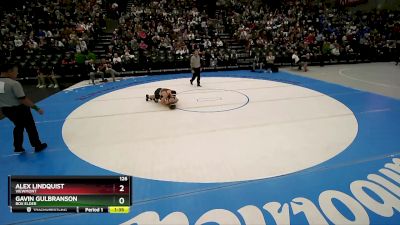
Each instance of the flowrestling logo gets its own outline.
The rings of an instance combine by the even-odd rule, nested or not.
[[[385,164],[383,168],[379,169],[376,173],[368,174],[364,180],[357,180],[350,183],[348,194],[337,190],[326,190],[320,193],[316,203],[305,197],[297,197],[292,199],[290,203],[272,202],[266,202],[261,209],[254,205],[244,205],[235,212],[225,209],[213,209],[208,211],[199,217],[194,219],[183,212],[173,212],[160,219],[158,212],[152,211],[144,212],[125,222],[121,225],[139,224],[181,224],[185,225],[192,224],[200,225],[212,222],[222,225],[239,225],[244,224],[249,225],[256,224],[260,225],[273,224],[297,224],[297,221],[291,221],[291,214],[294,216],[303,214],[309,224],[371,224],[371,217],[379,217],[390,218],[398,215],[400,211],[400,158],[391,158],[391,162]]]

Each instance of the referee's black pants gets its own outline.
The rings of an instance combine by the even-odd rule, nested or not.
[[[200,85],[200,68],[193,68],[194,73],[193,73],[191,81],[192,83],[197,77],[197,85]]]
[[[15,126],[13,133],[14,139],[14,144],[15,150],[22,150],[23,140],[23,133],[25,128],[26,130],[32,147],[37,147],[41,145],[41,143],[32,114],[30,108],[24,105],[18,105],[20,106],[8,107],[3,107],[2,110],[3,114],[13,122]]]

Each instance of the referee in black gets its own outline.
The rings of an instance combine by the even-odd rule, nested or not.
[[[190,61],[190,65],[192,73],[193,74],[191,79],[190,81],[191,85],[193,85],[193,81],[197,78],[197,86],[200,87],[201,87],[200,82],[200,76],[201,64],[200,60],[199,51],[200,50],[196,49],[191,57]]]
[[[21,153],[25,151],[23,147],[23,138],[24,128],[27,131],[31,145],[35,148],[35,152],[39,152],[43,150],[47,147],[47,144],[40,141],[36,127],[30,108],[35,110],[41,115],[45,112],[34,104],[31,100],[26,97],[21,84],[16,80],[18,73],[18,67],[14,64],[10,64],[6,63],[1,66],[0,87],[0,107],[2,114],[13,122],[15,126],[13,133],[14,139],[14,152]]]

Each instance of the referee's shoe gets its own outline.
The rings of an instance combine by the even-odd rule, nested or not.
[[[40,145],[35,147],[35,152],[40,152],[47,148],[48,145],[45,143],[41,143]],[[14,152],[17,153],[24,153],[25,151],[26,150],[22,148],[20,149],[15,149]]]
[[[40,145],[35,147],[35,152],[39,152],[47,148],[48,145],[45,143],[41,143]]]

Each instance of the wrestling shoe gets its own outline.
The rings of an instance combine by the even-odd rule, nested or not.
[[[150,100],[149,99],[149,95],[146,94],[146,101]]]
[[[45,143],[41,143],[40,145],[35,147],[35,152],[39,152],[45,149],[46,147],[47,149],[47,144]]]
[[[190,80],[190,84],[193,85],[193,80]]]

